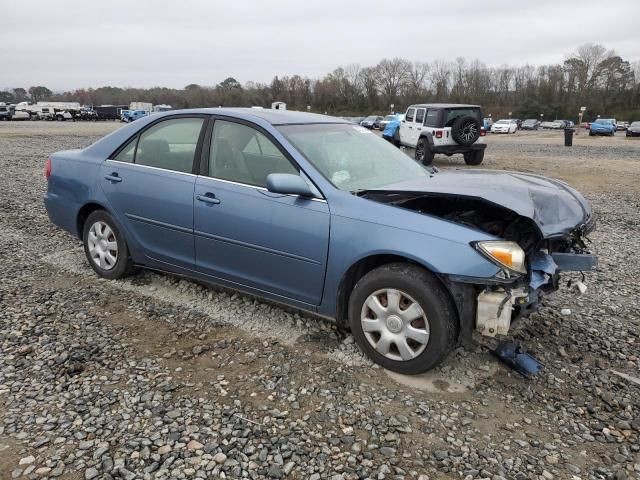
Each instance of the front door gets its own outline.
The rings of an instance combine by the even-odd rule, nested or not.
[[[198,177],[195,184],[194,228],[197,270],[207,275],[275,295],[297,300],[310,305],[319,305],[322,295],[328,248],[330,219],[328,205],[324,200],[269,193],[265,187],[267,175],[271,173],[301,174],[298,169],[266,133],[251,125],[216,119],[211,137],[210,152],[206,174]]]
[[[193,195],[196,176],[192,173],[196,149],[204,122],[204,118],[175,118],[158,122],[135,137],[112,159],[102,163],[99,181],[116,217],[142,249],[147,259],[145,263],[166,266],[175,265],[186,268],[194,268],[193,213]]]
[[[425,117],[425,113],[426,109],[424,108],[417,108],[414,119],[412,134],[413,144],[417,145],[419,139],[423,129],[423,125]]]
[[[411,107],[407,111],[404,118],[400,124],[400,140],[402,144],[407,146],[414,147],[417,145],[414,142],[413,129],[415,114],[415,108]]]

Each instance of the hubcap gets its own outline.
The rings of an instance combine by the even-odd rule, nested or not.
[[[398,361],[407,361],[417,357],[424,351],[428,343],[430,332],[429,322],[421,306],[410,296],[401,290],[393,289],[381,289],[371,294],[365,301],[361,311],[361,323],[366,339],[376,351],[387,358]]]
[[[111,270],[115,265],[118,258],[118,249],[116,237],[109,225],[102,221],[98,221],[93,224],[89,230],[87,242],[88,246],[89,255],[92,261],[100,268],[104,270]]]

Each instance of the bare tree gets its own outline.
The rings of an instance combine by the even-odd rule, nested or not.
[[[391,60],[385,58],[376,66],[377,76],[377,83],[387,103],[395,103],[397,100],[401,91],[407,82],[412,65],[410,61],[400,58],[395,58]]]

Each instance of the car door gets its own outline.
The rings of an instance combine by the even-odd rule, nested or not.
[[[193,173],[194,161],[204,130],[205,116],[171,118],[154,123],[133,138],[101,166],[99,180],[112,211],[143,251],[148,264],[164,267],[177,266],[193,270],[195,257],[193,233],[193,195],[196,177]]]
[[[266,190],[266,177],[271,173],[302,174],[285,152],[267,133],[252,124],[218,117],[210,131],[207,150],[209,154],[195,185],[194,224],[196,269],[206,275],[311,305],[319,305],[322,295],[328,248],[330,220],[328,204],[323,199],[313,199],[290,195],[274,194]]]
[[[400,142],[404,145],[415,147],[417,143],[414,143],[413,131],[413,127],[415,115],[415,108],[411,107],[406,111],[405,117],[402,121],[400,125]]]
[[[416,110],[413,127],[413,142],[417,145],[419,139],[423,129],[423,125],[425,117],[425,113],[426,109],[424,108],[417,108]]]

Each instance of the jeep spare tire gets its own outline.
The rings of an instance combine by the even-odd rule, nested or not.
[[[467,115],[465,116],[461,116],[455,119],[451,128],[451,134],[454,141],[460,145],[465,146],[470,146],[480,137],[481,125],[477,118],[471,115]]]

